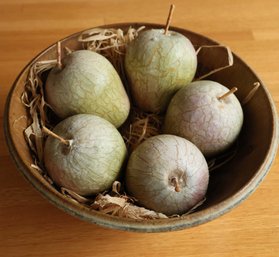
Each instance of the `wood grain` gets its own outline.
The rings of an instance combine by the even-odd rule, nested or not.
[[[279,250],[279,192],[278,157],[275,161],[267,177],[253,195],[231,212],[213,221],[195,228],[181,231],[156,234],[140,234],[111,230],[88,224],[64,213],[45,200],[23,177],[16,169],[10,158],[4,139],[2,125],[5,99],[12,84],[21,69],[38,53],[52,43],[70,34],[88,28],[108,23],[129,22],[134,21],[164,23],[168,13],[169,1],[126,1],[122,0],[118,1],[109,0],[105,1],[51,0],[46,1],[30,0],[0,0],[0,116],[1,120],[0,147],[0,193],[1,197],[0,208],[0,253],[4,256],[63,256],[67,257],[84,256],[186,256],[199,257],[208,256],[277,257]],[[233,51],[251,66],[268,87],[279,111],[278,61],[279,57],[279,2],[275,0],[235,1],[214,0],[208,1],[197,0],[192,2],[186,1],[172,1],[176,6],[172,24],[203,34],[231,47]]]

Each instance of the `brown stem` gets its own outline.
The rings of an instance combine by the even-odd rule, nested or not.
[[[59,140],[60,140],[60,142],[68,146],[70,146],[70,141],[65,139],[60,136],[59,136],[52,131],[47,128],[44,126],[42,127],[42,131],[50,136],[51,136]]]
[[[169,28],[170,24],[173,14],[175,6],[173,3],[170,7],[169,14],[167,20],[164,34],[167,35]]]
[[[230,95],[234,93],[238,90],[236,87],[233,87],[231,90],[219,97],[218,96],[218,100],[222,100]]]
[[[59,40],[57,43],[57,66],[60,71],[62,68],[61,53],[61,43]]]
[[[178,180],[175,176],[174,179],[173,177],[171,181],[174,185],[175,189],[176,192],[180,192],[181,190],[179,185]]]

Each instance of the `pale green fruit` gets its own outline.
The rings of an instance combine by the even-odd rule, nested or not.
[[[94,115],[86,114],[78,114],[70,117],[62,121],[54,128],[53,132],[65,139],[70,140],[70,146],[65,145],[57,139],[50,136],[47,138],[44,150],[44,161],[47,172],[56,184],[71,190],[81,195],[87,195],[100,193],[110,188],[112,184],[118,177],[127,153],[125,144],[118,130],[110,123],[104,119]]]
[[[163,112],[166,108],[171,98],[177,90],[191,82],[195,74],[197,66],[197,59],[194,47],[186,37],[179,33],[171,31],[165,36],[164,30],[152,29],[140,33],[138,37],[127,47],[125,58],[125,68],[130,84],[132,95],[137,105],[143,110],[153,112]]]
[[[129,159],[126,172],[126,185],[128,192],[138,200],[140,205],[152,210],[163,213],[167,215],[180,214],[184,213],[199,203],[204,199],[207,190],[209,178],[209,173],[207,163],[203,155],[195,145],[183,138],[171,135],[159,135],[148,139],[138,146],[132,153]]]
[[[241,130],[243,122],[243,113],[242,108],[236,96],[233,93],[222,100],[217,99],[229,91],[229,89],[222,85],[213,81],[206,80],[202,81],[196,81],[179,90],[172,99],[168,107],[164,124],[164,132],[167,133],[183,137],[194,143],[202,152],[207,158],[218,154],[224,151],[234,143],[238,136]]]
[[[106,58],[99,54],[88,50],[80,50],[72,53],[62,59],[63,67],[61,71],[57,68],[52,69],[47,79],[45,88],[46,92],[47,101],[51,106],[56,114],[61,118],[65,118],[75,114],[84,113],[97,115],[107,120],[118,128],[126,119],[129,113],[130,105],[128,97],[118,74],[110,62]]]

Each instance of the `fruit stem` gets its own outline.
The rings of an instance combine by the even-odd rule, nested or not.
[[[180,192],[181,191],[178,181],[179,180],[175,177],[171,179],[171,181],[173,184],[175,188],[176,193],[177,192]]]
[[[219,97],[218,96],[218,100],[222,100],[230,95],[234,93],[238,90],[237,87],[232,87],[234,88],[230,89],[231,90]]]
[[[56,134],[55,133],[44,126],[42,127],[42,131],[50,136],[51,136],[59,140],[61,140],[59,141],[67,146],[70,146],[71,144],[70,140],[67,140]]]
[[[172,19],[173,14],[175,6],[174,4],[171,4],[167,20],[164,34],[167,35],[169,29],[170,23]]]
[[[62,68],[61,53],[61,43],[59,40],[57,43],[57,66],[60,71]]]

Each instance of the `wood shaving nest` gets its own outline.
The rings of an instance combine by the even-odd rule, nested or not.
[[[134,150],[137,146],[148,138],[154,136],[158,135],[161,133],[161,129],[163,121],[163,116],[158,114],[145,112],[135,107],[132,107],[131,112],[129,119],[128,125],[123,128],[121,132],[121,133],[126,144],[130,152]]]
[[[94,210],[97,210],[103,213],[108,214],[115,216],[121,217],[141,220],[145,219],[149,219],[168,218],[166,215],[152,211],[142,207],[137,206],[129,202],[128,199],[121,196],[112,196],[108,194],[105,195],[99,194],[96,198],[94,202],[91,206]]]
[[[40,61],[33,64],[30,68],[27,80],[25,84],[25,90],[22,95],[21,98],[22,103],[26,106],[29,111],[30,117],[32,119],[32,123],[24,130],[24,134],[28,144],[32,152],[35,156],[35,160],[39,163],[42,163],[43,157],[43,148],[44,140],[42,131],[40,127],[47,123],[46,109],[45,111],[46,106],[48,106],[44,99],[43,82],[41,78],[42,73],[52,68],[56,65],[56,60],[49,60],[47,61]]]
[[[24,131],[25,138],[30,150],[34,162],[30,167],[35,170],[53,187],[54,183],[45,171],[43,161],[43,152],[45,140],[45,136],[42,131],[42,126],[52,127],[56,125],[50,120],[48,120],[47,111],[52,109],[45,100],[44,91],[44,83],[42,78],[42,74],[57,65],[57,60],[46,60],[39,61],[31,65],[25,85],[25,90],[20,99],[29,111],[30,124]],[[124,70],[124,57],[126,45],[136,38],[144,26],[137,29],[130,27],[125,34],[121,29],[108,29],[96,28],[85,31],[79,36],[78,40],[84,44],[84,48],[90,50],[98,52],[108,58],[119,73],[129,95],[129,89]],[[121,182],[114,182],[111,192],[100,194],[94,199],[86,198],[66,188],[60,188],[60,191],[63,196],[101,212],[112,215],[136,219],[149,219],[168,218],[166,215],[152,211],[136,205],[134,199],[126,195],[125,192],[120,193]],[[127,146],[131,151],[138,145],[148,138],[160,134],[163,117],[159,115],[150,113],[146,113],[132,106],[131,114],[129,120],[128,125],[123,129],[122,134]],[[209,161],[210,170],[220,167],[234,156],[236,151],[229,154]],[[204,78],[227,67],[233,65],[232,55],[228,47],[227,49],[228,57],[228,64],[213,70],[197,79]],[[243,101],[244,105],[251,99],[260,85],[257,81],[254,88]],[[197,56],[202,49],[208,49],[221,46],[201,46],[197,51]],[[191,212],[203,203],[204,200],[187,213]],[[70,49],[66,48],[67,53],[73,52]]]

